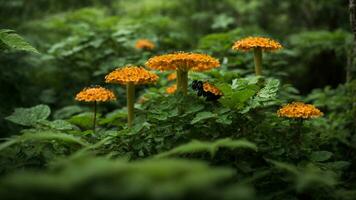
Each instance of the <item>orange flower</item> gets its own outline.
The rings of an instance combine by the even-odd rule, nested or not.
[[[176,79],[177,77],[177,73],[175,72],[170,74],[167,76],[168,81],[172,81]]]
[[[152,50],[155,48],[155,44],[151,41],[147,39],[140,39],[136,41],[135,48],[137,49]]]
[[[203,85],[203,89],[205,92],[209,92],[215,95],[219,96],[223,96],[223,94],[218,88],[211,84],[207,82],[206,81]]]
[[[153,83],[157,81],[158,77],[157,75],[141,67],[133,66],[127,66],[125,67],[116,69],[116,70],[110,73],[105,77],[105,81],[108,83],[116,83],[125,85],[129,83],[131,83],[135,85],[148,84]]]
[[[146,62],[146,66],[153,69],[160,70],[178,70],[187,71],[191,70],[198,71],[204,71],[221,66],[218,60],[208,55],[195,53],[176,52],[178,53],[167,54],[151,58]]]
[[[248,51],[255,48],[260,48],[265,51],[273,51],[278,50],[282,48],[282,46],[280,43],[269,38],[261,37],[248,37],[243,39],[242,39],[235,42],[232,48],[233,50],[237,50]]]
[[[277,111],[277,115],[280,117],[293,118],[299,118],[303,119],[316,118],[322,116],[323,114],[321,111],[314,106],[310,104],[306,104],[301,102],[293,102],[282,107],[282,108]]]
[[[166,93],[171,94],[175,93],[177,89],[177,85],[175,84],[171,86],[166,88]]]
[[[112,100],[116,100],[116,98],[113,92],[109,90],[99,86],[94,86],[96,87],[85,88],[80,92],[76,95],[75,99],[78,101],[93,102],[104,102]]]

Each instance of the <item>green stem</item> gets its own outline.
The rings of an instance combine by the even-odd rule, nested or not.
[[[97,101],[94,101],[94,109],[93,124],[93,131],[95,134],[96,126],[96,120],[97,106]]]
[[[259,47],[255,48],[254,49],[254,55],[255,71],[256,75],[262,75],[262,49]]]
[[[295,126],[296,131],[296,135],[294,136],[294,140],[296,144],[296,145],[300,145],[301,144],[301,140],[302,132],[303,124],[304,120],[302,119],[296,119]]]
[[[184,71],[179,69],[177,71],[177,92],[181,92],[184,94],[182,95],[187,95],[188,89],[188,71]]]
[[[135,87],[133,83],[128,83],[127,86],[127,101],[128,117],[128,126],[129,128],[133,126],[132,125],[134,118],[134,105],[135,91]]]

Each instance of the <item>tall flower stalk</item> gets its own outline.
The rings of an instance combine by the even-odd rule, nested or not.
[[[78,101],[89,102],[93,102],[94,111],[93,116],[93,131],[95,134],[96,128],[96,124],[97,106],[98,102],[104,102],[109,101],[116,100],[116,98],[113,92],[109,90],[99,86],[95,86],[93,87],[85,88],[76,95],[75,99]]]
[[[146,66],[150,68],[163,71],[172,70],[176,70],[177,78],[177,92],[184,94],[182,95],[187,95],[188,89],[188,75],[189,71],[204,71],[221,66],[218,60],[208,55],[196,53],[177,52],[177,53],[168,54],[157,56],[151,58],[146,62]]]
[[[294,136],[294,140],[296,144],[300,144],[301,133],[302,131],[304,121],[308,119],[315,118],[322,116],[323,114],[321,111],[314,106],[310,104],[306,104],[301,102],[294,102],[284,106],[277,111],[277,115],[280,117],[291,119],[291,123],[293,124],[293,130],[297,130]]]
[[[141,67],[133,66],[126,66],[122,68],[119,68],[110,73],[105,77],[105,81],[108,83],[120,84],[126,86],[127,103],[128,119],[127,117],[128,123],[128,128],[132,127],[135,115],[134,114],[135,91],[135,86],[137,85],[141,85],[154,83],[157,81],[158,77],[156,74],[152,73]]]
[[[134,111],[135,93],[135,85],[131,83],[128,83],[126,86],[127,101],[128,119],[128,127],[131,127],[133,123],[134,117]]]
[[[268,52],[275,51],[280,49],[283,48],[281,44],[280,43],[269,38],[261,37],[249,37],[242,39],[235,42],[232,48],[234,50],[247,51],[251,51],[252,49],[254,54],[255,74],[258,75],[262,75],[262,65],[263,51]]]

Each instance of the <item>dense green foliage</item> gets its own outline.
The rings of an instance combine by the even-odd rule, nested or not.
[[[0,128],[0,199],[37,199],[45,197],[49,199],[291,199],[326,199],[355,200],[356,190],[356,80],[345,83],[345,71],[353,39],[348,27],[347,0],[312,1],[274,0],[139,0],[135,1],[115,0],[50,0],[14,0],[0,2]],[[115,68],[130,64],[142,65],[152,56],[175,51],[203,52],[220,59],[221,67],[208,72],[191,72],[188,79],[207,81],[217,86],[224,94],[218,101],[206,101],[190,88],[187,97],[177,93],[169,96],[164,89],[175,82],[166,79],[169,72],[155,72],[161,77],[156,85],[136,87],[135,125],[128,129],[126,123],[127,115],[124,86],[104,84],[104,76]],[[231,47],[234,41],[250,35],[271,37],[281,42],[284,47],[281,51],[264,54],[264,77],[253,76],[253,54],[233,51]],[[99,104],[96,132],[92,130],[93,115],[91,105],[75,102],[74,97],[83,87],[100,84],[115,91],[119,101]],[[300,121],[281,118],[276,113],[280,106],[292,101],[301,101],[313,104],[323,112],[325,116],[315,119]],[[142,38],[150,39],[157,47],[151,51],[135,49],[135,42]]]

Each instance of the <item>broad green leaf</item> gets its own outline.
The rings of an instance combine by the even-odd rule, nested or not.
[[[219,84],[217,85],[220,90],[224,93],[224,96],[218,100],[223,104],[223,105],[232,109],[240,110],[244,107],[248,100],[250,100],[257,92],[259,88],[259,87],[256,82],[251,82],[251,80],[245,79],[235,79],[232,84],[232,85],[224,83]]]
[[[267,159],[267,161],[268,161],[274,165],[275,165],[276,168],[287,171],[288,172],[296,175],[297,173],[298,175],[298,170],[296,166],[286,163],[272,160]]]
[[[67,134],[59,132],[52,132],[44,131],[46,132],[28,133],[24,133],[23,135],[17,136],[12,138],[6,142],[0,144],[0,151],[13,145],[19,143],[35,142],[48,141],[54,141],[52,140],[68,143],[74,143],[79,144],[83,146],[87,146],[88,144],[86,141],[72,135]]]
[[[229,119],[229,115],[225,114],[226,115],[219,115],[219,117],[216,121],[217,123],[229,125],[233,122],[231,121],[233,120]]]
[[[75,196],[78,192],[77,188],[82,189],[79,191],[91,191],[92,188],[101,188],[105,185],[104,191],[113,191],[115,197],[125,197],[122,199],[167,199],[167,195],[173,199],[181,199],[182,194],[201,193],[207,189],[214,188],[232,179],[235,173],[233,169],[225,167],[212,167],[207,163],[199,161],[178,159],[149,159],[130,162],[123,159],[110,159],[103,157],[90,157],[82,155],[72,158],[69,160],[57,160],[52,163],[52,167],[46,168],[38,172],[28,170],[12,174],[1,179],[1,185],[6,189],[0,191],[1,196],[13,195],[17,191],[19,199],[36,199],[36,196],[52,194],[56,197],[63,193],[67,196]],[[107,196],[108,192],[104,192],[100,197]]]
[[[5,119],[17,124],[25,126],[31,126],[35,125],[38,121],[44,120],[48,118],[51,112],[49,107],[46,105],[39,105],[29,108],[16,108],[14,112],[9,116],[5,118]]]
[[[0,29],[0,42],[3,47],[4,45],[4,49],[11,50],[27,51],[35,53],[40,53],[23,38],[14,31],[12,30],[4,29]]]
[[[234,18],[230,16],[229,16],[224,13],[225,14],[221,14],[216,17],[215,18],[213,23],[211,27],[214,29],[224,29],[228,28],[228,26],[234,23]]]
[[[74,115],[75,114],[82,112],[83,112],[83,109],[81,107],[74,105],[72,106],[67,106],[61,109],[56,111],[53,116],[55,120],[56,119],[66,119]]]
[[[42,122],[40,123],[46,126],[47,126],[52,129],[65,131],[66,130],[71,130],[73,129],[73,125],[70,123],[64,120],[58,120],[50,121],[45,120],[41,121]]]
[[[275,97],[277,93],[279,88],[280,82],[278,79],[268,79],[266,82],[265,87],[264,87],[256,94],[256,98],[258,98],[262,101],[263,100],[268,100]]]
[[[48,141],[53,140],[62,141],[68,143],[76,143],[86,147],[87,143],[86,141],[72,135],[64,133],[56,132],[39,132],[37,133],[26,133],[18,137],[18,139],[20,142],[29,141]]]
[[[213,142],[209,142],[201,141],[194,140],[186,144],[184,144],[175,148],[171,150],[157,155],[156,157],[165,157],[173,155],[182,154],[192,153],[203,152],[209,152],[211,156],[214,156],[217,151],[221,148],[236,149],[242,148],[249,149],[256,151],[257,151],[257,147],[255,144],[245,140],[233,140],[229,138],[224,138]]]
[[[213,113],[209,112],[201,112],[197,113],[195,117],[191,122],[191,124],[195,124],[201,121],[212,118],[215,118],[217,115]]]
[[[83,128],[90,129],[93,125],[93,123],[94,113],[90,112],[85,112],[71,117],[68,121],[69,122],[73,124]],[[100,117],[100,114],[97,114],[97,121]]]
[[[121,125],[122,123],[120,121],[127,118],[127,110],[125,109],[119,109],[107,114],[104,118],[99,121],[100,126],[101,125],[111,124],[116,125]],[[126,124],[126,119],[125,122]]]
[[[332,157],[333,153],[326,151],[315,151],[317,152],[313,152],[310,157],[311,160],[317,162],[321,162],[326,161],[330,159]]]

